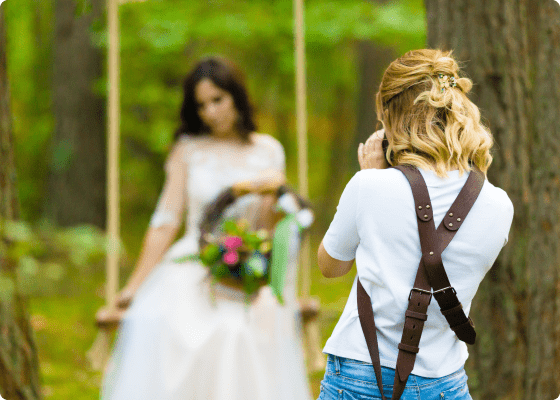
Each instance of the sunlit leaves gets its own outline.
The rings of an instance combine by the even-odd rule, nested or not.
[[[235,60],[245,72],[250,94],[266,132],[281,137],[288,151],[288,174],[295,177],[295,126],[293,2],[288,0],[209,0],[201,1],[171,0],[151,0],[124,4],[119,7],[121,27],[121,196],[125,240],[138,242],[156,202],[163,178],[162,164],[172,143],[173,134],[178,125],[178,111],[182,97],[181,85],[185,75],[200,58],[212,54],[221,54]],[[424,9],[422,0],[399,0],[380,3],[362,0],[305,0],[310,163],[319,171],[327,171],[329,140],[335,125],[332,116],[340,106],[341,95],[346,99],[356,98],[359,81],[355,42],[366,40],[390,45],[399,53],[425,45]],[[38,219],[42,214],[47,173],[54,166],[64,167],[67,156],[64,146],[48,148],[55,127],[50,107],[52,95],[47,79],[52,68],[53,1],[18,0],[7,7],[9,50],[9,68],[13,97],[14,126],[21,197],[24,218]],[[105,19],[98,19],[91,28],[93,42],[105,50],[107,42]],[[311,195],[321,191],[322,173],[316,172],[311,177]],[[105,76],[92,84],[96,94],[106,95],[107,82]],[[84,11],[91,0],[80,0],[78,9]],[[44,75],[34,75],[38,71],[45,71]]]
[[[122,7],[123,16],[128,23],[143,22],[142,28],[136,30],[145,41],[155,48],[175,49],[191,38],[202,37],[209,40],[220,40],[248,48],[263,38],[272,42],[287,40],[292,41],[293,19],[292,3],[284,1],[227,1],[215,2],[153,1],[140,5],[133,5]],[[306,40],[310,43],[335,45],[344,40],[360,39],[383,40],[384,35],[393,35],[408,36],[408,39],[422,38],[424,29],[424,14],[421,2],[415,1],[398,1],[380,5],[360,0],[335,1],[331,0],[306,1]],[[137,18],[146,13],[147,18]],[[286,32],[288,37],[281,38]]]
[[[15,289],[15,285],[13,280],[6,276],[0,273],[0,302],[9,301],[10,301]]]
[[[77,226],[69,228],[57,228],[47,223],[41,223],[33,227],[27,223],[19,221],[0,220],[0,239],[4,269],[0,275],[0,290],[11,290],[11,285],[6,282],[13,281],[5,273],[15,273],[23,292],[42,292],[47,289],[56,287],[57,283],[71,270],[77,270],[84,274],[92,265],[97,265],[104,260],[107,246],[105,236],[99,229],[92,226]]]

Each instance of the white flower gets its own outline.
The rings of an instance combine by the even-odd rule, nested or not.
[[[308,228],[313,223],[314,217],[313,213],[311,210],[307,209],[303,209],[296,214],[296,218],[299,224],[304,228]]]
[[[286,193],[279,197],[277,203],[277,208],[287,214],[295,213],[299,211],[299,207],[296,199],[294,195],[290,193]]]

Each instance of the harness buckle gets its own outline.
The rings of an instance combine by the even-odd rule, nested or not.
[[[422,289],[413,287],[410,292],[408,300],[410,301],[411,300],[412,292],[415,291],[416,291],[422,294],[427,294],[430,296],[429,300],[428,305],[430,304],[433,296],[433,292]]]
[[[456,295],[456,291],[453,286],[448,286],[448,287],[437,290],[433,292],[434,295],[445,292],[446,290],[451,289],[454,295]]]

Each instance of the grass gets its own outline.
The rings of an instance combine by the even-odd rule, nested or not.
[[[31,298],[29,304],[31,323],[34,329],[39,358],[43,395],[45,399],[99,399],[99,390],[102,374],[91,369],[86,354],[98,333],[94,323],[95,312],[104,304],[103,296],[104,274],[102,265],[97,265],[81,271],[75,270],[69,271],[57,286],[41,296]]]
[[[75,272],[65,277],[51,294],[30,298],[29,308],[39,354],[43,393],[45,400],[88,400],[99,399],[99,389],[102,377],[100,372],[93,371],[90,367],[86,354],[95,339],[97,332],[94,322],[95,311],[104,304],[103,295],[104,275],[103,266],[99,265],[88,271]],[[319,318],[322,336],[321,348],[332,331],[345,304],[355,272],[342,278],[334,279],[323,278],[315,264],[312,268],[312,278],[311,295],[319,297],[321,301],[321,311]],[[319,396],[319,385],[325,371],[317,371],[308,375],[314,398]],[[317,248],[317,241],[313,240],[312,248]],[[121,275],[126,276],[128,271],[124,270]]]
[[[96,332],[93,322],[93,316],[97,308],[102,305],[102,301],[92,296],[82,296],[38,298],[31,301],[30,307],[32,324],[35,329],[36,341],[38,347],[44,398],[49,399],[98,399],[99,384],[101,380],[101,374],[90,369],[86,356],[87,349],[93,342]]]

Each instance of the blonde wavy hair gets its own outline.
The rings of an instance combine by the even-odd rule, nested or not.
[[[376,99],[377,116],[383,124],[389,144],[386,153],[386,157],[390,165],[410,164],[425,169],[434,171],[439,177],[446,177],[449,170],[458,169],[461,173],[472,170],[471,164],[476,165],[485,175],[492,161],[490,150],[494,144],[490,130],[481,123],[479,108],[465,95],[472,89],[472,80],[459,76],[459,67],[451,52],[429,49],[423,49],[409,52],[391,63],[384,73]],[[439,77],[441,75],[450,82],[454,77],[456,85],[444,85]]]

